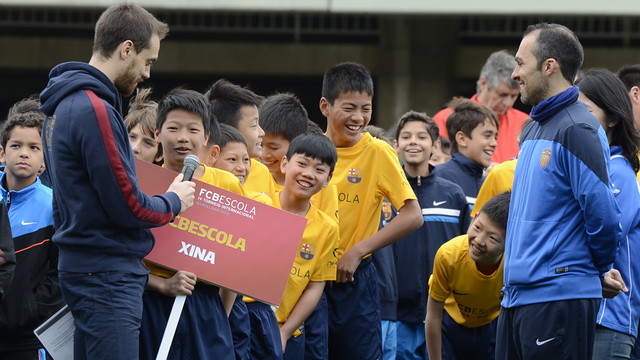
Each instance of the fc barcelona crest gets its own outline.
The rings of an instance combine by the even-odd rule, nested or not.
[[[385,199],[384,198],[382,205],[382,207],[383,217],[385,221],[390,221],[392,217],[392,213],[391,204]]]
[[[348,171],[347,180],[352,183],[356,184],[360,182],[362,180],[361,175],[361,169],[351,168]]]
[[[315,246],[308,244],[305,243],[301,246],[299,254],[302,258],[306,260],[310,260],[313,259],[315,250]]]
[[[552,152],[551,148],[544,148],[541,154],[539,163],[542,168],[544,168],[549,164],[551,157]]]

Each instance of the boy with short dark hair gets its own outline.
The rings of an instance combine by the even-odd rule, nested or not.
[[[435,121],[424,113],[409,111],[399,119],[395,135],[394,146],[404,164],[403,168],[421,206],[424,223],[421,228],[394,244],[396,256],[395,263],[398,280],[397,335],[397,357],[403,359],[424,359],[426,355],[424,328],[424,321],[428,295],[428,280],[433,268],[433,259],[440,246],[450,239],[467,232],[471,218],[464,192],[459,186],[448,180],[440,178],[428,161],[439,146],[438,134],[439,130]]]
[[[391,146],[362,132],[371,120],[373,89],[373,81],[369,72],[364,66],[354,63],[341,63],[328,69],[324,75],[320,110],[327,119],[327,136],[337,148],[338,160],[332,181],[337,185],[339,193],[340,231],[340,246],[337,252],[340,256],[337,267],[336,282],[326,290],[329,307],[329,356],[333,359],[376,359],[381,357],[380,302],[377,289],[375,268],[371,260],[371,253],[402,238],[417,229],[423,223],[419,205],[398,161],[396,153]],[[385,197],[399,210],[399,214],[385,227],[378,231],[382,201]]]
[[[447,163],[437,166],[436,171],[439,176],[457,184],[462,188],[466,196],[471,211],[484,178],[484,170],[491,165],[491,159],[497,145],[498,123],[497,117],[493,111],[485,106],[463,98],[455,98],[447,105],[454,110],[446,122],[447,130],[451,144],[452,157]]]
[[[187,295],[185,306],[169,353],[169,357],[234,359],[231,335],[226,309],[230,309],[235,294],[223,290],[224,302],[219,293],[219,287],[197,282],[194,274],[181,271],[175,272],[147,263],[151,271],[148,288],[143,297],[144,309],[141,332],[141,358],[155,359],[169,315],[170,309],[176,295]],[[182,170],[185,157],[191,154],[198,154],[206,147],[210,134],[210,105],[203,95],[193,90],[175,89],[168,94],[159,102],[156,129],[156,136],[162,144],[164,163],[164,167],[177,172]],[[243,195],[244,191],[238,179],[230,173],[201,164],[194,172],[193,178],[212,185]]]
[[[295,95],[287,93],[273,94],[266,98],[259,107],[259,111],[262,127],[265,132],[263,139],[263,153],[262,157],[273,177],[276,197],[284,189],[284,176],[281,169],[281,164],[288,151],[291,142],[297,137],[306,133],[310,126],[307,111]],[[323,293],[316,309],[308,318],[305,325],[305,357],[309,360],[327,358],[328,327],[326,298]],[[313,195],[310,201],[314,206],[338,222],[338,195],[335,184],[330,184]],[[333,258],[327,266],[334,267],[337,259]]]
[[[446,243],[438,250],[434,263],[433,274],[428,282],[430,287],[425,327],[429,359],[434,360],[444,359],[493,360],[495,356],[496,320],[500,312],[501,290],[503,283],[503,260],[510,200],[510,192],[505,192],[494,197],[486,203],[474,220],[467,234],[456,237]]]
[[[281,190],[284,182],[284,176],[280,169],[280,162],[286,154],[290,143],[293,139],[307,131],[308,127],[308,114],[305,108],[293,94],[283,93],[268,96],[262,103],[259,108],[259,113],[261,126],[264,131],[264,136],[262,140],[263,149],[261,158],[269,170],[275,181],[279,185]]]
[[[42,124],[45,116],[39,111],[14,111],[5,122],[0,139],[0,161],[6,163],[5,171],[0,173],[0,194],[3,202],[9,209],[9,217],[15,252],[16,266],[13,280],[0,307],[0,359],[37,359],[45,353],[33,332],[36,327],[64,305],[57,274],[58,251],[51,241],[54,230],[52,210],[52,190],[41,183],[38,176],[44,165],[42,146]],[[21,106],[31,103],[37,107],[37,100],[29,99],[22,102]]]
[[[220,124],[220,133],[218,145],[220,150],[215,162],[211,166],[231,173],[237,177],[241,184],[244,184],[248,176],[250,169],[250,160],[246,140],[238,130],[226,124]]]
[[[309,134],[296,137],[289,146],[286,156],[282,161],[281,168],[285,176],[284,188],[274,199],[274,206],[308,219],[300,245],[300,251],[297,255],[281,302],[276,312],[285,359],[305,359],[305,333],[303,324],[315,309],[323,293],[325,282],[335,280],[335,259],[333,252],[339,242],[339,227],[332,218],[311,204],[310,198],[326,186],[331,178],[337,158],[335,147],[325,136],[317,134]]]
[[[251,162],[250,176],[245,183],[244,188],[248,191],[265,193],[271,197],[275,192],[269,172],[265,165],[256,160],[262,156],[262,144],[264,132],[260,126],[258,108],[261,102],[262,98],[250,90],[220,78],[205,94],[211,103],[211,110],[213,115],[219,123],[232,126],[240,131],[246,139]]]

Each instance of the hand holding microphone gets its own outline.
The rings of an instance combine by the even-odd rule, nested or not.
[[[198,157],[194,155],[188,155],[184,160],[184,164],[182,172],[176,176],[167,191],[176,193],[179,197],[181,202],[181,209],[179,213],[182,213],[188,209],[193,205],[195,197],[195,183],[191,181],[193,174],[198,167],[200,162]]]

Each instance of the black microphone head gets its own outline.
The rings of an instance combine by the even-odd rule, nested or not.
[[[184,175],[183,181],[190,181],[192,177],[194,172],[198,167],[200,163],[200,162],[199,158],[195,155],[191,154],[186,156],[183,162],[183,168],[182,172]]]

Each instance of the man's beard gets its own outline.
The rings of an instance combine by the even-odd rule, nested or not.
[[[121,95],[126,97],[131,96],[134,92],[137,86],[138,82],[138,77],[135,71],[135,62],[132,62],[127,68],[123,74],[116,79],[115,78],[114,84],[118,90]]]

